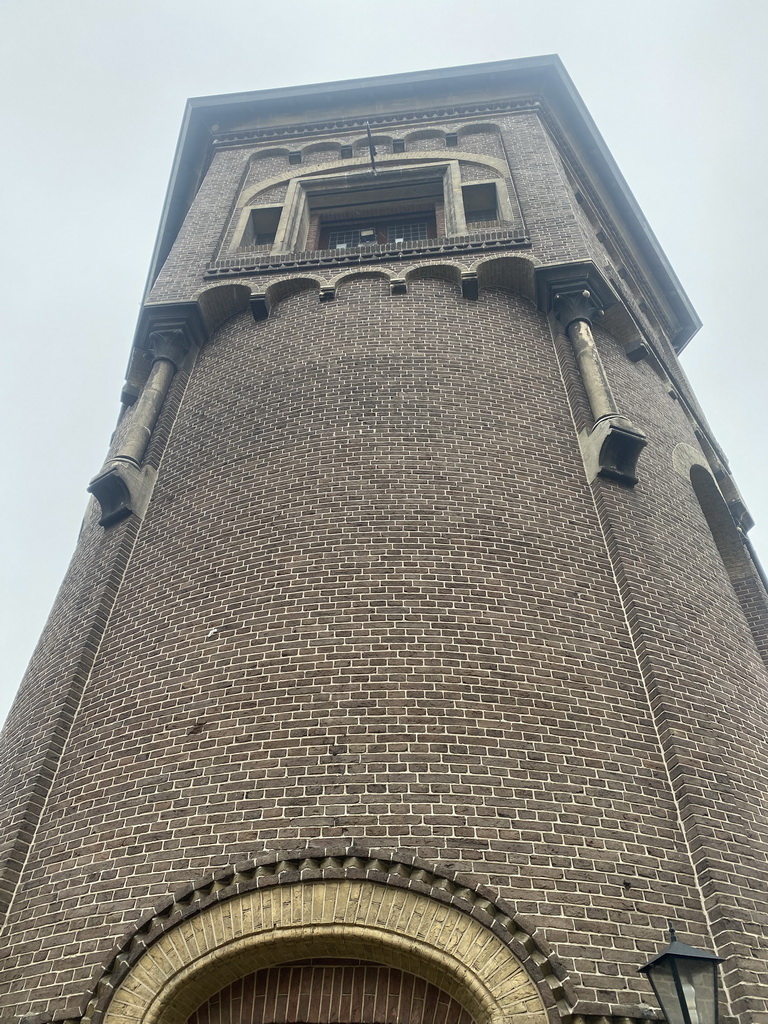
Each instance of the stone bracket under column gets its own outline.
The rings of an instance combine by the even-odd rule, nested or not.
[[[141,467],[127,460],[114,459],[108,464],[104,471],[92,480],[87,489],[99,502],[101,513],[99,525],[106,527],[113,525],[130,515],[134,514],[143,519],[158,474],[153,466],[146,465]]]
[[[598,476],[632,486],[637,483],[636,469],[639,455],[647,443],[647,436],[621,415],[598,421],[590,431],[582,431],[579,435],[579,442],[587,476],[590,483]]]

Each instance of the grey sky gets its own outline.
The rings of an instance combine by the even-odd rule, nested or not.
[[[3,366],[0,411],[5,446],[3,466],[0,719],[20,679],[72,553],[86,501],[85,486],[100,466],[118,408],[118,397],[186,98],[552,53],[559,53],[705,325],[682,360],[756,521],[751,539],[768,562],[768,488],[763,451],[766,370],[764,248],[768,234],[765,185],[766,143],[762,125],[766,100],[765,44],[768,38],[768,5],[759,0],[580,0],[387,0],[226,0],[6,0],[0,18],[0,68],[4,146],[0,211],[3,263]]]

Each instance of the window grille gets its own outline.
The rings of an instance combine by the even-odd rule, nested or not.
[[[408,242],[418,240],[426,240],[428,237],[427,225],[426,221],[411,221],[404,223],[387,225],[387,243],[395,243]]]
[[[360,239],[360,229],[343,229],[329,231],[328,249],[340,249],[359,246],[361,244]]]

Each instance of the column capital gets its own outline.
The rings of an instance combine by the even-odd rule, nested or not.
[[[535,271],[537,304],[540,311],[548,314],[552,313],[561,324],[566,332],[571,323],[579,319],[591,325],[594,318],[618,302],[614,292],[591,260],[540,267]]]
[[[189,369],[199,351],[208,339],[208,332],[196,301],[145,305],[141,311],[134,340],[128,374],[129,383],[140,390],[146,378],[151,362],[158,358],[168,358],[177,369]]]
[[[580,290],[578,288],[570,291],[559,291],[552,296],[552,311],[566,332],[575,321],[582,321],[592,326],[594,319],[603,315],[604,310],[591,291],[585,288]]]
[[[194,344],[188,333],[180,327],[171,327],[163,330],[156,330],[149,333],[147,341],[147,349],[153,360],[164,359],[172,363],[177,371],[184,365]]]

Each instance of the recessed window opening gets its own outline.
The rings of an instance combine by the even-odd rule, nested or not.
[[[320,239],[320,247],[324,249],[343,249],[372,244],[402,244],[436,237],[434,212],[428,210],[410,216],[400,215],[391,219],[385,215],[368,220],[333,223],[323,227]]]
[[[466,221],[468,225],[483,222],[494,221],[498,220],[498,213],[496,187],[494,182],[462,186],[463,201]]]
[[[319,249],[343,249],[369,245],[402,244],[437,238],[438,211],[442,215],[444,189],[442,176],[402,181],[360,184],[356,187],[328,190],[310,197],[312,220],[317,224],[315,235]]]
[[[247,224],[242,242],[243,246],[271,246],[274,242],[283,207],[253,208]]]

